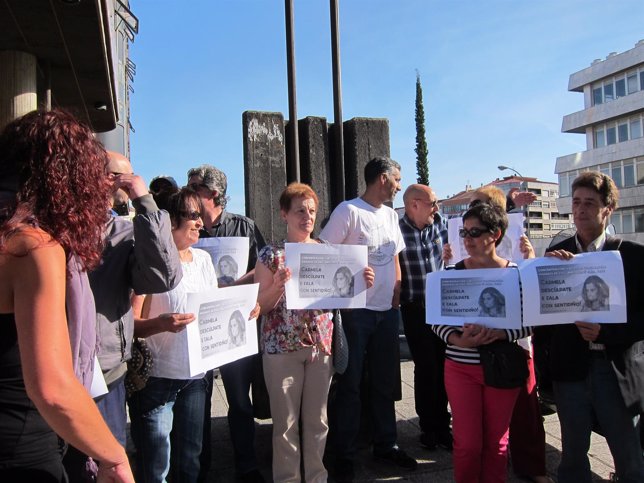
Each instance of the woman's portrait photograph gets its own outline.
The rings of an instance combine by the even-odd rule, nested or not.
[[[228,330],[229,340],[229,348],[239,347],[246,344],[246,333],[245,320],[243,316],[239,310],[235,310],[231,315],[229,322]]]
[[[581,312],[597,311],[609,311],[609,288],[605,281],[600,277],[596,275],[590,275],[584,282],[582,290],[582,296],[583,302]]]
[[[219,258],[216,268],[217,276],[217,281],[220,286],[225,285],[229,285],[233,283],[238,277],[238,266],[236,261],[229,255],[224,255]]]
[[[343,266],[338,268],[333,278],[332,284],[334,289],[333,296],[346,298],[354,296],[354,278],[349,267]]]
[[[479,299],[479,316],[488,317],[505,317],[505,298],[499,290],[493,287],[486,287],[481,293]]]

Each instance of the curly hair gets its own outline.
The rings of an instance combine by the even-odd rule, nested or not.
[[[207,164],[204,164],[198,167],[190,169],[187,174],[188,180],[192,177],[198,177],[202,179],[202,184],[210,190],[210,191],[217,192],[215,199],[215,204],[225,210],[229,197],[226,195],[227,191],[227,177],[222,171],[215,167]]]
[[[9,123],[0,134],[0,175],[4,191],[15,191],[15,198],[4,206],[0,218],[0,250],[4,248],[8,239],[19,230],[21,225],[27,224],[41,228],[63,247],[68,258],[77,255],[84,270],[93,269],[99,262],[103,248],[103,231],[109,218],[108,209],[110,189],[106,177],[107,153],[88,127],[80,123],[68,112],[56,109],[51,111],[33,111]]]

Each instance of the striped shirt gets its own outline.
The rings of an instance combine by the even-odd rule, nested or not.
[[[427,273],[435,272],[444,269],[444,264],[442,258],[443,245],[447,243],[448,235],[447,222],[438,212],[434,217],[434,222],[421,230],[417,228],[405,214],[399,221],[400,230],[406,246],[399,255],[402,276],[401,285],[401,302],[424,302],[425,296],[425,281]]]
[[[432,325],[432,330],[447,344],[446,348],[445,357],[451,361],[467,364],[480,364],[480,354],[477,348],[464,348],[449,344],[448,339],[450,335],[458,332],[462,332],[462,327],[447,325]],[[503,329],[506,334],[507,341],[514,341],[532,335],[532,327],[523,327],[520,329]],[[508,267],[516,268],[518,266],[514,263],[510,263]],[[455,267],[449,267],[449,269]]]

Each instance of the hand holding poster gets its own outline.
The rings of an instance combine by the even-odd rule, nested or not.
[[[291,278],[285,285],[287,309],[323,309],[346,308],[364,308],[366,304],[366,284],[364,278],[364,270],[368,263],[368,253],[367,246],[306,243],[285,243],[285,265],[291,270]]]
[[[622,260],[618,250],[577,254],[572,260],[564,261],[551,257],[531,259],[522,264],[520,271],[523,287],[524,325],[533,326],[573,323],[579,321],[602,323],[626,323],[626,303]]]
[[[249,239],[246,237],[214,237],[210,238],[200,238],[193,248],[197,248],[207,251],[211,257],[217,276],[219,286],[229,285],[246,273],[248,263],[249,245]]]
[[[426,320],[428,324],[440,324],[461,326],[466,323],[474,323],[491,328],[510,329],[521,329],[521,306],[519,286],[519,271],[514,269],[500,268],[493,269],[450,270],[428,273],[426,283]]]
[[[187,305],[188,311],[195,314],[196,320],[188,325],[186,331],[188,343],[190,377],[258,352],[256,319],[248,320],[249,315],[256,305],[259,284],[248,285],[222,288],[188,294],[188,300]]]
[[[523,227],[524,217],[523,213],[507,213],[508,221],[508,227],[502,241],[496,249],[496,253],[502,258],[513,261],[518,264],[524,260],[523,255],[520,250],[520,241],[521,237],[524,233]],[[459,237],[459,231],[463,226],[463,221],[462,217],[456,217],[448,219],[448,241],[452,250],[452,257],[449,261],[449,264],[455,264],[468,256],[467,252],[464,246],[463,239]]]

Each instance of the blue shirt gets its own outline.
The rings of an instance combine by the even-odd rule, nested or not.
[[[434,217],[434,223],[428,225],[421,230],[416,227],[406,214],[399,221],[400,228],[406,247],[399,255],[402,276],[401,293],[401,302],[422,302],[425,298],[425,281],[427,273],[438,271],[444,268],[442,257],[443,246],[447,241],[448,237],[447,222],[438,212]]]

